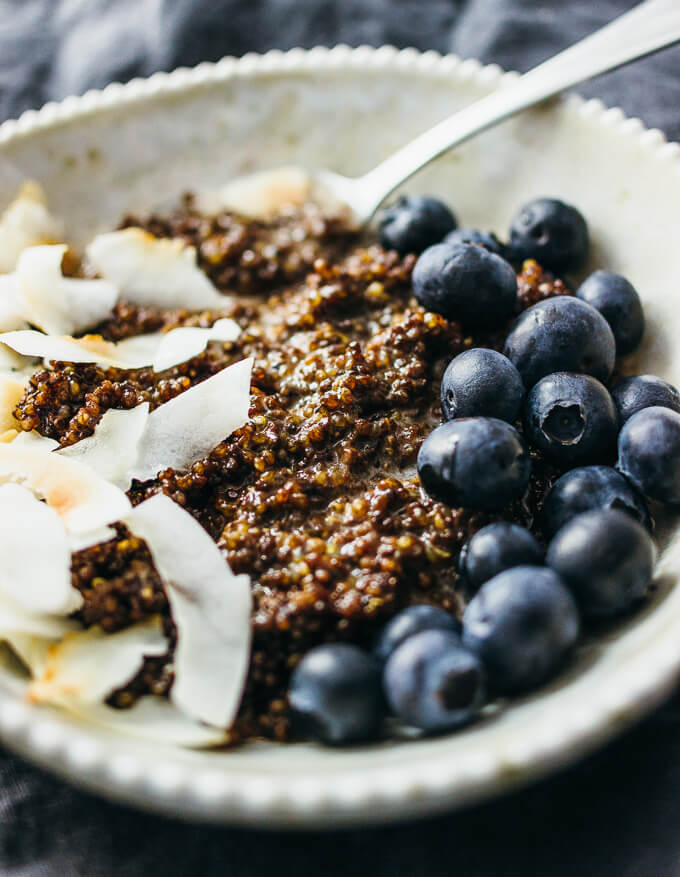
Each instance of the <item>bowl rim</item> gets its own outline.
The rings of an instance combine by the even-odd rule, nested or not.
[[[617,689],[615,697],[592,698],[589,712],[567,727],[539,726],[531,747],[520,748],[510,766],[491,751],[467,765],[452,757],[427,767],[422,760],[399,759],[387,768],[333,774],[333,783],[320,777],[285,788],[256,771],[240,770],[227,777],[224,770],[200,770],[168,760],[147,765],[140,756],[113,752],[91,733],[23,702],[9,690],[0,689],[0,737],[9,748],[81,787],[144,808],[195,820],[278,828],[334,827],[391,821],[461,805],[513,789],[578,759],[649,711],[667,695],[680,677],[680,648],[666,618],[665,632],[638,656],[640,664]],[[429,76],[467,78],[487,87],[496,87],[519,76],[494,64],[483,66],[478,60],[409,49],[337,46],[243,55],[155,74],[44,105],[0,125],[0,158],[3,147],[39,132],[123,107],[226,82],[233,78],[332,70],[373,69],[420,72]],[[607,108],[599,99],[587,100],[574,94],[558,99],[586,119],[638,141],[650,158],[661,160],[680,172],[680,144],[668,142],[662,131],[646,128],[639,119],[627,118],[620,108]]]

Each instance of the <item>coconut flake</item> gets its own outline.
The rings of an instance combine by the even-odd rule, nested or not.
[[[225,185],[215,194],[203,194],[198,205],[207,212],[216,212],[221,209],[231,210],[247,217],[265,220],[285,206],[301,206],[312,198],[313,181],[309,174],[299,167],[288,166],[270,170],[262,171],[236,178]]]
[[[82,595],[71,585],[71,552],[64,524],[54,510],[39,500],[27,489],[17,484],[3,484],[0,490],[0,591],[16,605],[28,612],[67,615],[82,606]],[[36,549],[36,536],[40,541]]]
[[[28,378],[35,370],[34,362],[29,358],[21,355],[4,344],[0,343],[0,371],[5,372],[13,372]]]
[[[149,696],[143,696],[130,709],[115,709],[103,703],[84,704],[72,701],[61,704],[79,718],[120,734],[125,734],[154,743],[192,748],[205,748],[215,746],[225,742],[227,735],[224,729],[207,726],[194,721],[181,712],[172,702],[164,698]]]
[[[15,199],[6,209],[0,218],[0,272],[4,273],[13,271],[22,251],[28,247],[60,241],[63,237],[63,225],[48,212],[45,194],[37,183],[28,181],[20,189]]]
[[[229,435],[247,422],[250,396],[250,378],[253,360],[249,358],[232,365],[186,391],[151,412],[146,428],[139,444],[138,457],[130,475],[140,480],[152,478],[165,468],[187,469],[197,460],[204,456]]]
[[[0,274],[0,331],[8,331],[26,328],[28,325],[20,298],[16,276],[12,274]]]
[[[239,336],[241,329],[232,319],[224,318],[216,322],[212,328],[181,327],[164,334],[152,333],[133,337],[117,343],[108,342],[98,335],[88,335],[78,338],[67,335],[50,335],[28,329],[9,331],[0,334],[0,349],[10,349],[25,356],[44,358],[45,362],[56,361],[79,363],[96,363],[106,367],[137,369],[151,366],[158,372],[183,362],[201,353],[209,341],[233,341]]]
[[[19,633],[49,640],[60,640],[68,633],[80,630],[79,622],[63,616],[44,613],[40,614],[28,612],[3,595],[0,598],[0,639],[8,639],[11,634]]]
[[[112,359],[111,364],[121,368],[135,369],[148,367],[152,364],[164,337],[160,332],[156,332],[131,337],[111,345],[112,351]]]
[[[82,533],[73,533],[69,534],[69,544],[72,552],[77,552],[108,541],[116,536],[116,531],[110,527],[101,527],[90,531]]]
[[[74,338],[68,335],[59,336],[46,334],[33,330],[10,331],[0,334],[0,344],[25,356],[44,358],[45,362],[56,361],[79,363],[97,363],[104,366],[131,369],[146,367],[151,364],[160,344],[162,336],[158,333],[138,336],[116,343],[106,341],[99,335],[86,335],[80,338]]]
[[[0,333],[0,343],[25,356],[42,358],[46,361],[81,362],[95,362],[108,366],[113,365],[116,345],[103,339],[98,335],[88,335],[78,339],[67,336],[55,336],[32,330],[23,330]]]
[[[64,245],[30,247],[21,253],[14,274],[18,299],[23,317],[30,323],[51,334],[71,334],[80,332],[104,320],[110,313],[118,298],[118,288],[107,281],[64,277],[61,270],[62,261],[68,247]]]
[[[0,630],[0,641],[4,642],[20,660],[34,678],[42,675],[47,664],[49,649],[55,640],[42,638],[42,637],[29,634],[15,633],[5,637]]]
[[[128,683],[137,673],[141,667],[145,657],[164,655],[168,649],[168,643],[163,633],[160,618],[155,617],[146,622],[134,625],[116,633],[106,633],[97,627],[68,634],[59,642],[50,646],[44,671],[29,687],[28,696],[32,701],[60,704],[73,700],[82,703],[96,703],[104,700],[117,689]]]
[[[211,328],[181,327],[170,331],[161,337],[160,343],[153,360],[153,370],[159,372],[186,361],[201,353],[210,341],[232,342],[236,340],[242,331],[236,322],[228,318],[218,320]]]
[[[85,250],[90,263],[102,277],[119,287],[122,299],[142,307],[170,309],[174,308],[205,309],[225,307],[229,300],[219,292],[198,266],[196,249],[179,239],[157,238],[139,228],[129,228],[102,234],[93,239]]]
[[[42,498],[56,511],[71,534],[85,534],[123,518],[130,510],[130,503],[124,492],[99,476],[89,467],[54,453],[47,452],[43,446],[18,445],[16,441],[8,444],[0,444],[0,484],[10,482],[22,484]]]
[[[193,517],[165,495],[158,494],[133,509],[126,522],[132,532],[145,540],[164,584],[177,630],[177,643],[174,658],[175,680],[170,695],[174,703],[189,716],[217,727],[230,727],[239,709],[249,663],[251,635],[251,595],[249,578],[245,575],[234,575],[215,543]]]
[[[26,380],[22,379],[11,373],[7,374],[0,373],[0,432],[4,432],[17,426],[17,420],[13,415],[13,411],[25,392]]]
[[[46,661],[48,647],[68,633],[79,629],[80,625],[76,621],[60,616],[29,613],[3,597],[0,601],[0,641],[6,642],[35,676],[41,673]]]
[[[46,437],[35,431],[22,431],[16,435],[13,441],[15,447],[22,447],[39,448],[44,451],[49,452],[59,448],[59,441]]]
[[[60,449],[56,452],[64,457],[89,466],[101,477],[123,489],[127,489],[131,480],[129,474],[137,459],[139,443],[149,418],[149,403],[143,403],[130,410],[109,409],[102,417],[91,436],[85,438],[72,445]]]

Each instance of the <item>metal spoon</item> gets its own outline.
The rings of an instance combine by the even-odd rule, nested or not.
[[[350,178],[325,170],[316,171],[315,181],[327,196],[348,206],[359,224],[366,224],[388,195],[419,170],[446,151],[503,120],[572,86],[680,41],[680,0],[646,0],[624,15],[518,78],[515,82],[494,92],[439,123],[400,149],[362,177]]]

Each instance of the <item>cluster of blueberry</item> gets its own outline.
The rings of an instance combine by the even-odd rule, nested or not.
[[[525,527],[501,521],[478,530],[461,552],[458,572],[471,597],[461,623],[438,607],[409,606],[387,624],[370,654],[350,644],[328,644],[308,652],[292,675],[289,697],[293,717],[305,732],[333,745],[376,737],[388,710],[406,724],[432,733],[452,729],[471,720],[491,696],[524,692],[546,681],[562,666],[578,637],[583,620],[610,617],[630,610],[644,595],[652,580],[655,554],[646,499],[680,504],[680,393],[668,383],[652,375],[624,378],[608,390],[616,356],[632,352],[643,338],[644,317],[638,293],[624,277],[597,270],[571,295],[544,300],[523,312],[510,328],[503,350],[472,348],[454,358],[443,373],[441,403],[445,421],[426,438],[418,455],[418,472],[424,489],[435,498],[456,507],[499,511],[525,494],[531,473],[530,444],[564,472],[544,498],[541,527],[549,542],[546,549]],[[413,274],[414,294],[421,305],[471,329],[494,330],[506,324],[516,305],[517,279],[513,265],[532,257],[554,272],[580,268],[588,257],[589,237],[585,220],[575,208],[550,198],[527,204],[513,220],[508,245],[483,232],[458,230],[451,210],[433,198],[405,198],[385,213],[381,227],[381,243],[400,252],[420,252]]]

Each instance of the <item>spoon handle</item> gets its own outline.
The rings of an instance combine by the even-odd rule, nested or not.
[[[646,0],[599,30],[504,86],[439,123],[396,152],[360,179],[356,188],[361,194],[361,212],[367,221],[391,192],[420,169],[444,152],[497,123],[574,85],[680,41],[680,0]]]

